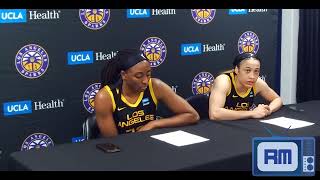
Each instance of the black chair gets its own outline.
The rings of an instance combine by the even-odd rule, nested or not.
[[[94,114],[92,114],[88,116],[82,126],[83,134],[83,136],[86,140],[98,138],[100,135],[100,131],[97,124],[96,119],[96,115]]]
[[[197,94],[199,95],[195,95],[188,98],[186,100],[198,113],[200,117],[200,119],[209,119],[209,96],[201,94]]]

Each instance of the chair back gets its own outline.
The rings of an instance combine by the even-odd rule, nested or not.
[[[209,96],[201,94],[199,94],[190,97],[186,99],[189,104],[197,111],[200,117],[200,119],[209,119]]]
[[[96,115],[94,114],[92,114],[88,116],[83,124],[83,128],[82,126],[83,132],[83,136],[86,140],[93,139],[97,138],[100,134],[100,131],[97,124],[96,119]]]

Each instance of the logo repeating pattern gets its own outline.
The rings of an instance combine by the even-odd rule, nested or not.
[[[166,57],[167,51],[166,45],[165,44],[163,40],[157,37],[150,37],[143,41],[143,42],[140,48],[140,51],[141,49],[148,60],[149,60],[151,67],[156,67],[163,63]]]
[[[246,52],[257,53],[259,48],[259,39],[257,35],[254,32],[250,31],[245,31],[240,37],[238,41],[238,50],[240,54]]]
[[[23,76],[27,78],[32,79],[38,78],[44,74],[48,68],[49,64],[49,57],[47,52],[40,46],[36,44],[30,44],[24,46],[20,49],[16,55],[15,60],[15,65],[18,72]]]
[[[80,9],[79,12],[79,16],[81,21],[84,26],[90,29],[94,30],[98,30],[102,28],[108,23],[110,16],[110,10],[108,9]]]
[[[85,91],[83,95],[83,104],[85,108],[89,113],[93,113],[94,111],[94,100],[95,96],[98,92],[100,89],[101,83],[93,83],[95,84],[91,84]]]
[[[35,87],[33,92],[27,92],[31,89],[21,87],[21,94],[10,94],[10,87],[4,85],[3,89],[9,90],[3,96],[2,108],[3,112],[2,116],[6,119],[22,117],[32,117],[42,113],[51,116],[56,112],[65,113],[73,108],[67,108],[55,109],[68,105],[77,104],[72,100],[67,98],[63,99],[55,92],[46,92],[36,86],[40,85],[49,87],[59,81],[56,86],[61,89],[70,84],[75,90],[81,87],[78,104],[91,113],[94,111],[94,98],[100,87],[99,82],[90,87],[90,83],[84,84],[88,74],[80,72],[86,70],[96,74],[102,64],[114,57],[119,43],[132,47],[136,45],[141,48],[152,67],[157,67],[166,62],[162,69],[158,68],[154,76],[162,77],[172,83],[178,83],[171,88],[176,92],[178,86],[179,93],[189,96],[190,90],[190,82],[195,74],[201,71],[196,70],[202,62],[225,60],[222,53],[210,54],[205,52],[222,50],[220,41],[187,36],[176,40],[169,31],[175,31],[170,24],[171,19],[179,20],[182,15],[187,16],[186,21],[200,28],[210,30],[211,25],[217,25],[219,16],[223,13],[227,18],[241,18],[250,16],[234,17],[228,16],[226,11],[211,9],[176,10],[177,16],[166,16],[175,14],[174,10],[157,9],[123,10],[122,14],[117,12],[121,17],[119,23],[115,18],[110,21],[111,11],[114,16],[113,10],[105,9],[78,9],[72,11],[73,15],[65,10],[22,10],[1,11],[0,21],[5,29],[17,28],[34,30],[56,26],[50,30],[59,29],[61,25],[71,23],[71,28],[67,32],[75,32],[71,38],[67,38],[70,42],[60,41],[65,35],[62,29],[56,32],[56,39],[43,34],[39,31],[32,32],[32,37],[17,34],[16,38],[10,34],[11,42],[9,38],[4,38],[4,46],[17,47],[7,55],[4,48],[4,57],[8,57],[10,67],[4,69],[9,78],[10,73],[20,81],[13,81],[12,84],[19,83],[23,86],[26,82]],[[145,36],[139,37],[141,41],[126,42],[118,38],[119,42],[105,41],[105,48],[97,44],[86,42],[90,38],[103,38],[106,29],[115,28],[114,22],[124,28],[130,27],[143,28],[138,31],[145,31]],[[251,51],[257,53],[259,49],[259,38],[264,41],[263,32],[257,32],[253,29],[246,29],[236,35],[234,44],[241,39],[241,51]],[[210,86],[214,78],[210,73],[217,73],[214,67],[207,74],[199,74],[192,80],[192,94],[209,94]],[[47,138],[44,135],[31,143],[28,149],[51,146],[45,144]],[[174,82],[180,73],[186,75],[192,73],[185,88],[183,81]],[[166,67],[171,66],[171,62],[180,71],[162,71]],[[136,31],[131,29],[120,29],[119,33],[126,32],[134,36]],[[237,51],[238,47],[227,44],[225,47],[227,53],[232,49]],[[69,82],[63,82],[66,80],[83,78],[82,85],[75,83],[79,81]],[[188,35],[188,30],[177,27],[177,32]],[[145,106],[149,105],[151,99],[143,99],[142,102]],[[241,34],[247,30],[251,30],[252,36],[246,34],[239,38]],[[14,45],[17,39],[26,39],[19,45]],[[194,66],[194,69],[184,69],[183,65]],[[71,41],[79,37],[81,44],[75,40],[73,48]],[[77,36],[77,32],[83,32],[83,38]],[[49,42],[57,40],[54,44],[62,47],[55,47]],[[138,27],[144,23],[151,28]],[[47,95],[54,98],[36,98]],[[17,142],[20,146],[25,137]],[[75,19],[69,18],[63,15],[71,15]],[[58,50],[67,46],[64,51],[60,52]],[[4,155],[10,154],[3,148]],[[147,19],[126,19],[128,18],[149,18]],[[35,42],[27,40],[38,38]],[[243,11],[232,11],[236,13],[243,13]],[[152,29],[155,25],[161,29]],[[166,20],[170,26],[165,27]],[[39,135],[30,138],[35,140]],[[200,44],[187,44],[182,43],[199,43]],[[82,66],[67,66],[82,64]],[[81,141],[74,138],[74,142]],[[75,77],[66,77],[73,74]],[[58,19],[51,22],[50,19]],[[74,20],[69,23],[69,19]],[[25,100],[29,102],[19,102]],[[53,137],[53,134],[48,134]]]
[[[192,82],[192,93],[195,95],[199,94],[203,94],[208,95],[210,92],[211,85],[214,79],[213,75],[211,73],[207,72],[199,72],[194,78]]]
[[[193,18],[197,23],[201,24],[205,25],[203,24],[207,24],[209,23],[214,19],[216,11],[215,9],[192,9],[191,12]]]
[[[25,151],[36,148],[34,149],[45,148],[50,146],[54,146],[54,142],[53,141],[47,134],[41,133],[34,133],[27,137],[22,144],[21,149],[21,151]]]

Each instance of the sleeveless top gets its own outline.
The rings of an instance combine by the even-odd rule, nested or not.
[[[233,71],[229,73],[226,73],[226,74],[229,78],[230,83],[231,87],[226,97],[226,101],[224,107],[224,108],[232,110],[241,111],[246,111],[251,110],[255,108],[254,102],[254,98],[256,94],[255,85],[255,83],[251,88],[247,90],[247,92],[241,95],[237,92],[236,87],[235,79]]]
[[[141,92],[136,102],[133,104],[127,101],[120,91],[118,87],[114,88],[110,88],[107,84],[104,88],[109,94],[112,100],[113,108],[113,116],[115,123],[117,129],[119,134],[134,132],[149,122],[156,119],[157,100],[154,93],[152,86],[151,78],[148,83],[148,86],[145,91]]]

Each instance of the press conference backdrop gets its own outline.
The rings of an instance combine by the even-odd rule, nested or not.
[[[101,69],[105,62],[115,56],[118,50],[125,48],[138,48],[144,51],[153,69],[152,76],[163,80],[178,94],[185,98],[195,94],[208,94],[210,84],[219,73],[232,67],[233,57],[242,52],[253,52],[258,54],[262,60],[261,78],[267,81],[272,88],[279,89],[278,54],[278,42],[280,38],[278,34],[279,10],[263,9],[93,9],[1,9],[0,14],[1,59],[0,64],[0,102],[2,106],[0,120],[0,170],[6,170],[9,153],[16,151],[24,151],[34,148],[41,148],[64,143],[82,141],[82,124],[87,116],[94,111],[94,97],[100,87],[99,81]]]

